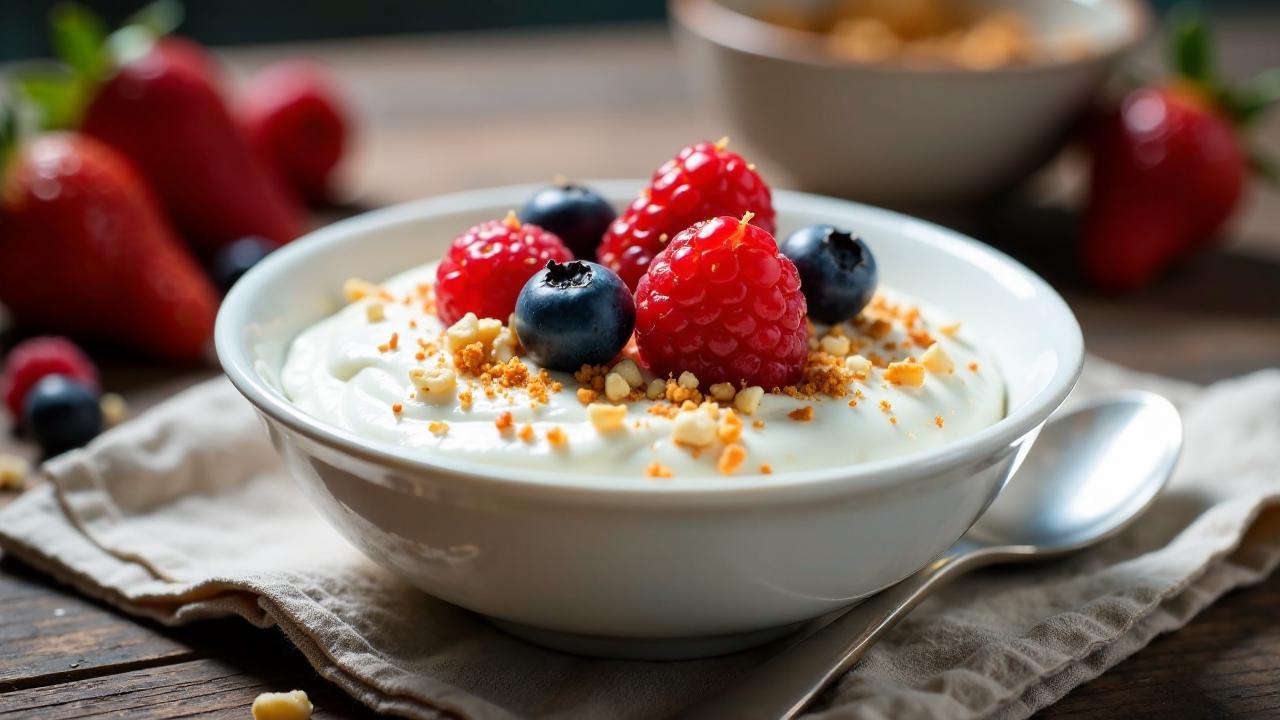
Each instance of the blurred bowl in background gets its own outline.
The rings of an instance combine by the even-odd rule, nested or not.
[[[922,67],[889,60],[874,62],[847,59],[834,51],[830,36],[757,19],[772,13],[816,11],[830,2],[773,0],[670,0],[677,44],[703,90],[709,93],[735,132],[805,189],[881,205],[912,209],[951,208],[978,202],[1014,185],[1051,158],[1065,143],[1071,129],[1104,84],[1118,57],[1142,41],[1151,25],[1150,11],[1138,0],[989,0],[976,5],[992,12],[1017,13],[1034,44],[1062,50],[1031,61],[978,70],[943,64]]]

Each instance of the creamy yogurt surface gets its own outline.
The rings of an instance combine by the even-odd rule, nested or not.
[[[882,286],[876,300],[854,321],[832,328],[817,326],[811,335],[811,364],[816,366],[824,392],[802,387],[763,395],[753,413],[733,410],[741,429],[700,448],[680,441],[675,433],[680,402],[642,398],[650,373],[628,401],[622,424],[603,431],[587,405],[608,403],[602,392],[566,373],[552,373],[544,388],[500,388],[456,367],[459,360],[447,349],[446,328],[431,310],[430,286],[435,278],[435,262],[408,270],[300,333],[290,347],[282,372],[282,386],[291,401],[309,414],[368,439],[475,463],[574,474],[671,477],[738,475],[835,467],[906,455],[948,443],[991,425],[1004,416],[1005,389],[994,361],[970,340],[963,327],[916,300]],[[423,398],[410,374],[424,370],[456,372],[456,388],[446,397]],[[721,399],[718,407],[699,407],[717,417],[717,428],[723,427],[736,401]],[[710,401],[710,388],[700,383],[694,399]],[[728,473],[724,461],[728,444],[737,446]],[[539,369],[529,358],[519,358],[535,377]]]

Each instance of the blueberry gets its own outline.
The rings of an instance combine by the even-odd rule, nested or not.
[[[831,324],[851,319],[870,302],[877,286],[877,269],[874,257],[864,242],[847,231],[828,225],[814,225],[799,229],[788,236],[781,245],[781,252],[796,265],[801,281],[801,289],[807,301],[809,315],[816,320]]]
[[[43,449],[46,457],[53,456],[86,444],[100,433],[104,422],[97,393],[87,385],[62,375],[48,375],[37,382],[27,394],[24,403],[24,420],[26,427]]]
[[[618,275],[596,263],[576,260],[561,264],[551,259],[545,268],[530,278],[519,294],[515,311],[516,332],[529,357],[541,366],[552,370],[575,371],[585,364],[596,365],[608,362],[618,354],[630,338],[635,322],[635,309],[632,295]]]
[[[606,200],[588,188],[570,184],[561,184],[542,189],[531,198],[519,212],[519,217],[522,222],[536,225],[558,236],[577,258],[593,258],[605,232],[616,217],[616,212]]]
[[[210,266],[210,274],[215,284],[225,293],[251,268],[273,251],[277,246],[274,242],[257,237],[250,236],[232,242],[220,248],[213,257]]]

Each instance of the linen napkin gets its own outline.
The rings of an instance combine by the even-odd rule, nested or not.
[[[414,718],[659,717],[671,715],[766,658],[767,648],[709,660],[669,663],[595,660],[548,651],[508,637],[471,614],[421,593],[358,554],[312,510],[284,472],[251,408],[222,377],[199,385],[43,468],[52,482],[38,486],[0,512],[0,547],[84,593],[169,625],[234,614],[260,627],[279,626],[321,675],[377,711]],[[1184,456],[1167,492],[1129,532],[1067,561],[969,576],[920,607],[810,709],[814,718],[1023,718],[1141,648],[1159,633],[1175,630],[1227,590],[1262,578],[1280,562],[1280,512],[1258,514],[1280,496],[1280,370],[1267,370],[1204,388],[1142,375],[1090,358],[1074,399],[1111,388],[1140,387],[1159,391],[1179,405],[1187,429]]]

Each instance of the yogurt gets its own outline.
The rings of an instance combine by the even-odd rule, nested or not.
[[[424,457],[448,457],[481,464],[576,474],[669,478],[785,472],[842,466],[911,454],[975,433],[1004,417],[1005,389],[996,365],[957,323],[946,323],[935,309],[886,287],[855,322],[813,328],[810,383],[763,394],[756,406],[747,398],[720,397],[712,406],[711,387],[676,389],[675,398],[650,399],[643,394],[654,379],[649,373],[623,404],[626,415],[615,409],[605,430],[600,405],[608,403],[598,380],[561,373],[543,373],[526,357],[513,362],[528,369],[533,386],[510,387],[479,377],[466,361],[449,351],[446,329],[433,312],[430,289],[435,277],[435,262],[408,270],[378,286],[356,286],[351,304],[303,331],[291,344],[282,372],[282,387],[292,402],[311,415],[367,439],[420,451]],[[680,416],[705,412],[716,428],[715,440],[691,445],[676,426],[707,425]],[[423,377],[454,376],[454,385],[427,393]]]

